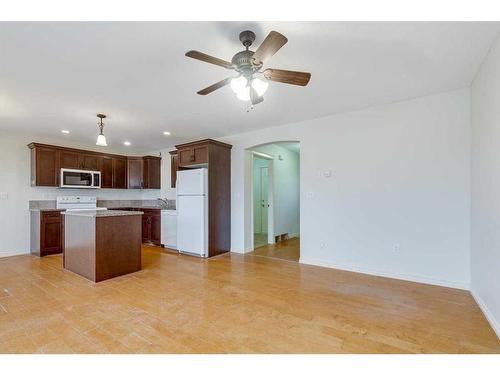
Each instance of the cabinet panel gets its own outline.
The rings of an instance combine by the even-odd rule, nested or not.
[[[143,158],[128,158],[127,161],[128,185],[127,185],[129,189],[141,189],[143,186]]]
[[[83,158],[83,157],[82,153],[76,152],[75,151],[61,150],[60,153],[60,168],[63,168],[78,169],[82,168]]]
[[[101,160],[101,164],[100,168],[101,174],[101,187],[104,188],[113,188],[113,159],[110,157],[104,156]]]
[[[191,148],[187,148],[178,151],[178,157],[179,165],[188,165],[192,163],[193,163],[194,159],[193,149]]]
[[[100,159],[100,155],[96,155],[84,154],[83,157],[83,163],[82,165],[83,169],[97,171],[99,170]]]
[[[178,160],[180,166],[184,166],[202,164],[208,163],[208,146],[203,145],[201,146],[195,146],[184,148],[178,150],[179,159]]]
[[[202,146],[196,147],[195,145],[194,150],[194,160],[195,164],[199,164],[208,163],[208,147],[206,146]]]
[[[40,147],[32,150],[32,162],[35,166],[32,170],[33,175],[32,178],[32,185],[41,186],[58,186],[58,149],[44,148]]]
[[[144,213],[142,217],[142,235],[143,243],[152,243],[159,246],[161,245],[161,217],[159,209],[140,209]]]
[[[161,189],[161,158],[157,157],[147,156],[143,158],[143,188],[150,189]]]
[[[151,242],[156,245],[160,246],[161,244],[161,216],[158,214],[154,214],[152,215],[151,216],[151,230],[150,228],[151,234]]]
[[[62,253],[62,220],[60,212],[52,212],[50,213],[42,213],[41,217],[40,238],[41,241],[40,246],[40,256]]]
[[[151,216],[147,214],[146,215],[146,211],[142,217],[142,241],[143,243],[147,243],[151,242]]]
[[[124,158],[113,158],[113,188],[122,189],[127,189],[127,160]]]
[[[178,155],[176,154],[171,154],[171,188],[175,188],[176,186],[177,172],[179,167],[178,162]]]

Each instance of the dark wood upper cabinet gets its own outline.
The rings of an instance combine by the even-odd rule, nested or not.
[[[155,189],[161,189],[161,158],[152,156],[140,157],[130,157],[76,149],[36,143],[32,143],[28,145],[31,151],[31,186],[50,186],[55,187],[59,186],[60,168],[92,170],[101,172],[101,188],[125,189],[129,188],[136,189],[144,188]]]
[[[88,170],[99,171],[100,169],[100,165],[102,157],[103,156],[91,154],[82,154],[82,169]]]
[[[82,153],[77,151],[63,150],[61,150],[59,155],[60,167],[60,168],[77,169],[82,169],[83,157]]]
[[[47,186],[54,187],[58,186],[59,178],[59,150],[48,147],[36,147],[33,143],[28,146],[31,150],[31,186]]]
[[[113,180],[113,188],[120,189],[127,189],[127,159],[124,157],[112,157]]]
[[[143,159],[143,188],[148,189],[161,189],[161,158],[152,156],[144,156]]]
[[[100,165],[101,179],[101,187],[104,188],[113,188],[113,158],[108,156],[103,156],[101,159]]]
[[[101,156],[98,154],[90,154],[83,151],[75,150],[64,150],[64,149],[60,151],[60,168],[78,169],[91,170],[95,171],[100,169],[100,164]]]
[[[188,166],[199,165],[208,163],[208,145],[203,144],[199,145],[194,145],[188,146],[178,150],[179,166],[183,167]]]
[[[128,157],[127,159],[128,189],[139,189],[143,188],[143,161],[142,157]]]
[[[146,156],[144,157],[127,157],[128,189],[161,189],[161,157]]]
[[[171,156],[171,188],[176,188],[177,172],[179,168],[178,159],[178,155],[177,150],[173,151],[168,152]]]

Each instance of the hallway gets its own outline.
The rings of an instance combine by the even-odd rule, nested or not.
[[[276,244],[271,245],[267,244],[259,247],[256,246],[255,250],[249,254],[251,255],[262,256],[279,259],[298,262],[300,257],[300,238],[290,238],[292,239],[285,240]]]

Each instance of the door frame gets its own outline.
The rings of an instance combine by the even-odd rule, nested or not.
[[[264,166],[260,166],[259,169],[260,177],[259,175],[260,180],[259,193],[261,204],[256,205],[259,209],[261,232],[269,233],[268,232],[269,208],[270,208],[269,201],[269,163]],[[267,208],[262,203],[263,199],[262,199],[264,191],[266,194],[266,200]],[[266,182],[265,187],[263,183],[264,180],[264,176],[266,177]],[[264,169],[267,171],[267,176],[264,175]],[[266,225],[264,229],[264,222],[264,217]],[[263,214],[265,210],[265,215]]]
[[[269,203],[268,212],[268,244],[275,244],[274,229],[274,174],[273,167],[274,157],[270,155],[263,153],[255,151],[250,151],[251,159],[251,167],[250,180],[251,192],[250,197],[251,201],[250,208],[251,237],[251,245],[252,249],[255,249],[254,236],[254,213],[254,175],[253,171],[254,165],[254,160],[256,157],[268,160],[268,205]]]

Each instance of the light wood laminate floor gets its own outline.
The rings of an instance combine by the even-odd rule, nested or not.
[[[41,258],[27,255],[0,259],[0,353],[308,353],[500,353],[500,344],[469,292],[347,272],[256,256],[224,255],[206,260],[164,252],[154,247],[143,247],[143,271],[95,284],[63,269],[61,256]]]
[[[276,244],[266,244],[254,249],[254,251],[248,254],[253,255],[262,256],[280,259],[291,261],[299,261],[300,257],[300,238],[292,238],[287,240],[282,241]]]

